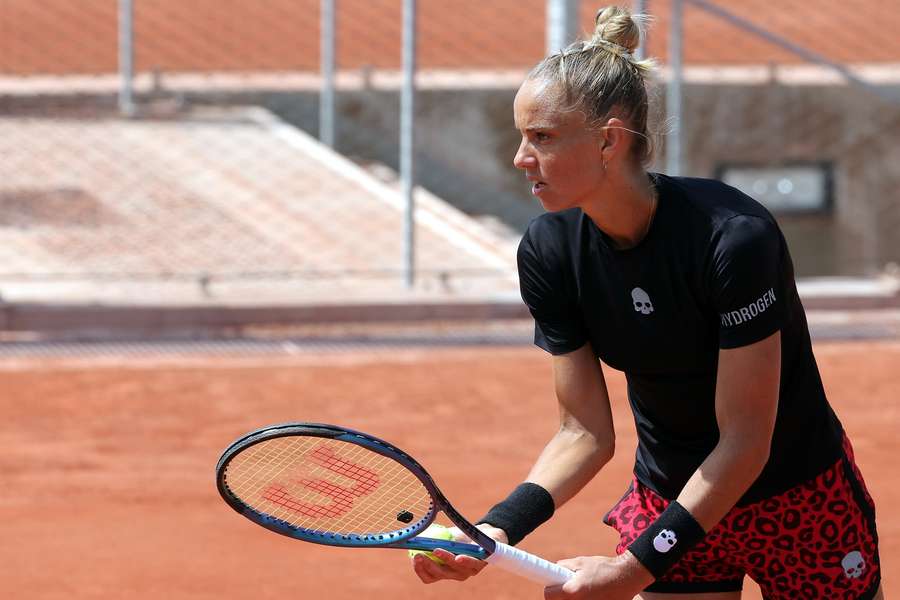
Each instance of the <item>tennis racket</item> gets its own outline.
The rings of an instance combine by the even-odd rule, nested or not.
[[[260,429],[244,435],[225,450],[216,467],[217,487],[224,500],[241,515],[274,532],[300,540],[334,546],[362,548],[394,548],[430,551],[441,547],[453,553],[470,555],[545,585],[564,583],[573,574],[570,570],[492,539],[460,515],[450,504],[421,465],[404,452],[384,441],[367,434],[332,425],[305,423],[286,423]],[[417,536],[433,522],[438,512],[442,512],[476,544],[469,544]]]

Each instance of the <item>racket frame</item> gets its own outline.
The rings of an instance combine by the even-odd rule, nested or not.
[[[290,422],[260,428],[243,435],[226,448],[216,466],[217,489],[224,500],[238,513],[270,531],[293,538],[319,544],[346,547],[379,547],[430,551],[442,547],[455,554],[465,554],[480,559],[485,559],[496,551],[496,542],[472,524],[454,509],[427,472],[416,460],[392,444],[368,434],[342,427],[319,423]],[[430,509],[416,522],[393,531],[376,534],[339,534],[332,532],[312,530],[296,526],[250,507],[231,491],[227,484],[227,468],[232,459],[245,450],[267,440],[291,436],[317,437],[355,444],[398,462],[408,469],[425,487],[432,500]],[[417,536],[435,520],[438,511],[442,512],[464,533],[476,543],[470,544]]]

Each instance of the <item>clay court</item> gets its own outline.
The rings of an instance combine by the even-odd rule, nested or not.
[[[293,420],[337,423],[376,434],[417,456],[462,513],[475,518],[521,479],[541,446],[554,430],[555,410],[547,356],[527,346],[482,347],[309,352],[296,355],[103,357],[56,359],[7,358],[1,363],[4,393],[0,399],[7,424],[2,433],[0,518],[5,526],[0,552],[0,596],[37,600],[111,598],[147,599],[256,598],[457,598],[461,592],[473,598],[541,598],[540,587],[490,568],[469,583],[419,584],[400,550],[343,550],[301,543],[267,532],[235,514],[217,497],[213,470],[220,451],[242,433],[262,425]],[[900,501],[900,478],[896,466],[900,412],[900,344],[893,342],[821,342],[815,348],[830,399],[855,443],[859,463],[877,504],[886,597],[900,595],[894,572],[900,557],[900,520],[891,511]],[[617,453],[612,463],[574,500],[521,546],[551,559],[612,551],[615,537],[599,518],[624,492],[636,442],[621,374],[607,370],[618,432]],[[745,597],[758,598],[758,590],[747,580]]]

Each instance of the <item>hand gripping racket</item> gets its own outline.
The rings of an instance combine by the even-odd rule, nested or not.
[[[247,433],[226,449],[218,462],[216,470],[218,490],[226,502],[239,513],[267,529],[300,540],[333,546],[394,548],[431,551],[441,547],[453,553],[470,555],[545,585],[561,584],[573,576],[570,570],[490,538],[463,517],[451,506],[422,466],[404,452],[384,441],[360,432],[330,425],[305,423],[284,423]],[[477,544],[468,544],[417,536],[433,522],[439,510]]]

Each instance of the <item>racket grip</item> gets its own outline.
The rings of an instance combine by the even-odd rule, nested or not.
[[[495,551],[485,559],[489,563],[536,582],[546,585],[556,585],[564,583],[574,575],[573,571],[524,551],[497,541]]]

